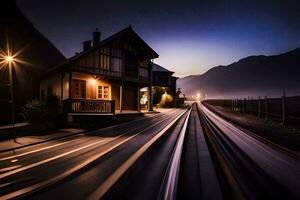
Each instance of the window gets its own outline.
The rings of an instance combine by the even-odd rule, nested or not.
[[[111,53],[112,57],[115,57],[122,58],[122,51],[120,49],[116,48],[111,48]]]
[[[115,57],[111,58],[111,69],[114,76],[120,77],[122,73],[122,59],[118,58],[113,58]]]
[[[110,70],[110,63],[109,52],[109,48],[107,47],[102,47],[100,53],[101,54],[100,57],[100,68],[106,70]]]
[[[148,79],[148,69],[144,68],[140,68],[140,74],[139,74],[142,79]]]
[[[82,80],[78,80],[74,79],[72,81],[72,98],[86,98],[86,81]]]
[[[140,63],[140,67],[145,68],[149,68],[149,60],[145,59],[143,60],[141,60]]]
[[[169,84],[169,79],[170,75],[169,73],[157,72],[156,74],[155,72],[154,78],[154,82],[162,84]]]
[[[125,72],[126,76],[134,77],[137,78],[138,72],[137,74],[138,70],[138,58],[134,53],[127,51],[125,53]]]
[[[105,70],[109,70],[110,61],[109,56],[105,55],[100,55],[100,68]]]
[[[110,87],[108,86],[100,86],[99,84],[98,89],[98,99],[108,100],[111,98],[109,97],[110,91]]]
[[[149,61],[147,59],[143,59],[145,60],[140,61],[140,70],[139,75],[141,79],[143,79],[148,80],[149,78],[149,69],[148,71],[149,65]]]
[[[113,74],[113,76],[115,76],[120,77],[122,73],[123,59],[122,60],[123,53],[122,55],[122,50],[115,48],[111,48],[111,70]]]

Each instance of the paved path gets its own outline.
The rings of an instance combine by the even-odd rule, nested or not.
[[[46,187],[55,183],[55,187],[48,188],[30,197],[30,199],[43,199],[47,198],[52,199],[59,195],[72,199],[78,199],[92,193],[110,173],[114,170],[136,150],[177,117],[181,113],[186,109],[171,109],[167,112],[157,114],[153,116],[140,118],[132,121],[101,129],[87,132],[62,139],[48,142],[0,154],[0,199],[7,199],[12,198],[32,192]],[[71,182],[64,178],[72,174],[77,174]],[[88,184],[83,183],[83,179],[88,180]],[[62,193],[56,191],[63,189]],[[79,180],[79,185],[74,186]],[[95,168],[97,172],[94,173]],[[64,181],[60,182],[63,178]]]
[[[25,146],[31,145],[47,141],[60,138],[65,137],[83,132],[86,130],[80,129],[71,128],[67,128],[65,129],[59,129],[56,131],[46,135],[32,136],[26,136],[17,138],[16,142],[15,143],[13,139],[9,139],[0,141],[0,152],[11,150]]]

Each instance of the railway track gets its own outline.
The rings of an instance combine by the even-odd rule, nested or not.
[[[92,199],[97,199],[100,197],[104,199],[195,199],[223,199],[221,188],[215,170],[204,136],[195,104],[183,115],[179,118],[163,133],[153,141],[149,147],[127,170],[112,186],[104,191],[100,189],[90,197]],[[111,177],[116,177],[114,173]]]
[[[262,141],[256,138],[254,133],[249,134],[219,117],[202,105],[197,108],[210,145],[217,164],[222,169],[223,182],[231,191],[231,197],[237,199],[300,199],[300,193],[298,189],[300,174],[300,158],[291,153],[284,151],[266,140]]]
[[[80,199],[150,199],[275,199],[299,199],[300,195],[298,187],[300,183],[300,164],[299,157],[280,150],[273,146],[260,141],[219,117],[201,105],[194,103],[189,109],[176,109],[164,114],[160,114],[146,120],[139,120],[121,125],[89,133],[87,137],[67,138],[47,146],[40,146],[36,149],[28,148],[13,155],[7,154],[0,156],[0,165],[8,168],[16,165],[10,162],[14,159],[19,159],[20,166],[4,172],[0,173],[0,194],[2,199],[21,197],[32,199],[50,199],[57,198]]]
[[[298,179],[296,181],[279,171],[284,169],[291,170],[294,176],[299,177],[299,158],[282,151],[274,146],[263,143],[253,136],[243,132],[234,126],[219,118],[214,119],[215,115],[209,112],[206,108],[193,104],[191,109],[172,127],[155,143],[137,159],[118,181],[103,193],[100,197],[104,199],[299,199],[299,192],[297,191]],[[97,199],[99,196],[95,195],[90,199]],[[241,147],[248,141],[247,147]],[[275,162],[270,160],[277,157]],[[274,171],[279,173],[274,175]],[[297,165],[290,168],[293,164]]]

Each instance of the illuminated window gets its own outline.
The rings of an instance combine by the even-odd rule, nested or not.
[[[98,88],[98,99],[109,100],[110,88],[109,86],[103,86],[99,85]]]
[[[86,81],[82,80],[72,79],[72,98],[86,98]]]

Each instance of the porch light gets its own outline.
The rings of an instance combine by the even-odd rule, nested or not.
[[[95,85],[96,83],[96,79],[92,78],[88,80],[90,81],[89,82],[91,85]]]

